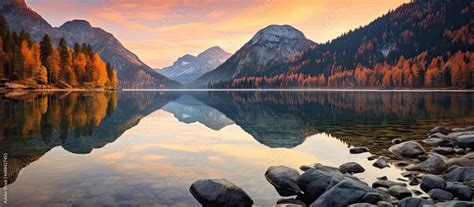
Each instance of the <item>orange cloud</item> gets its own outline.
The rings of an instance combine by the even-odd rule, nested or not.
[[[349,30],[366,24],[409,0],[292,0],[227,0],[223,1],[209,0],[150,0],[135,1],[127,0],[67,0],[59,2],[52,0],[35,0],[28,3],[48,20],[57,25],[64,21],[77,18],[89,20],[93,25],[103,28],[112,33],[121,40],[124,45],[134,52],[149,65],[156,67],[163,67],[172,64],[178,57],[188,53],[196,54],[212,46],[218,45],[230,52],[235,52],[244,44],[260,29],[270,24],[290,24],[303,32],[310,39],[317,42],[323,42],[332,39]]]

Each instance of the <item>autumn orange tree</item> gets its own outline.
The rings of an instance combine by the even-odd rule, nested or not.
[[[74,48],[70,48],[64,38],[60,38],[58,46],[54,46],[51,39],[46,33],[40,42],[35,42],[30,38],[29,34],[23,31],[19,33],[10,31],[4,17],[0,15],[0,81],[21,81],[22,83],[29,84],[49,85],[63,87],[90,88],[117,88],[118,84],[116,70],[109,64],[104,62],[98,53],[94,53],[90,45],[86,44],[74,44]]]

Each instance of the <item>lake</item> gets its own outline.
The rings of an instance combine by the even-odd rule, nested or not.
[[[196,180],[206,178],[226,178],[243,188],[255,202],[255,206],[273,206],[280,197],[264,176],[266,169],[273,165],[286,165],[296,169],[302,165],[321,163],[336,167],[351,160],[360,163],[367,171],[356,176],[370,184],[383,174],[395,181],[404,170],[397,165],[397,160],[387,149],[395,137],[405,140],[422,140],[433,126],[463,127],[474,124],[474,93],[466,92],[310,91],[123,91],[119,92],[64,92],[4,93],[0,95],[0,147],[6,168],[7,194],[8,204],[16,206],[30,205],[121,206],[144,205],[167,206],[200,206],[189,192],[189,186]],[[383,169],[374,168],[367,158],[370,154],[349,154],[350,146],[367,146],[373,154],[391,157],[391,167]]]

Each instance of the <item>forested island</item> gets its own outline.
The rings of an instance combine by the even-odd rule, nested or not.
[[[55,46],[50,37],[46,33],[40,42],[33,41],[28,32],[22,31],[18,33],[11,31],[4,17],[0,14],[0,90],[5,89],[66,89],[70,90],[75,89],[116,89],[118,85],[116,70],[108,63],[104,62],[97,52],[93,51],[92,47],[88,44],[84,44],[75,43],[71,49],[64,38],[60,39],[58,44]]]

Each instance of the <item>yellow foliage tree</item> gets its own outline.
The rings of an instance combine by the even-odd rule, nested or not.
[[[106,68],[106,64],[104,62],[100,57],[98,53],[95,53],[93,57],[92,64],[92,76],[93,82],[96,87],[102,87],[106,86],[108,80]]]
[[[57,48],[53,48],[53,50],[51,54],[47,59],[49,67],[49,69],[48,67],[51,76],[49,81],[52,83],[58,83],[59,80],[61,76],[60,72],[61,66],[59,51],[58,52]]]
[[[86,70],[87,63],[87,59],[83,52],[78,54],[76,54],[73,63],[73,65],[77,80],[78,81],[82,83],[85,82]]]

